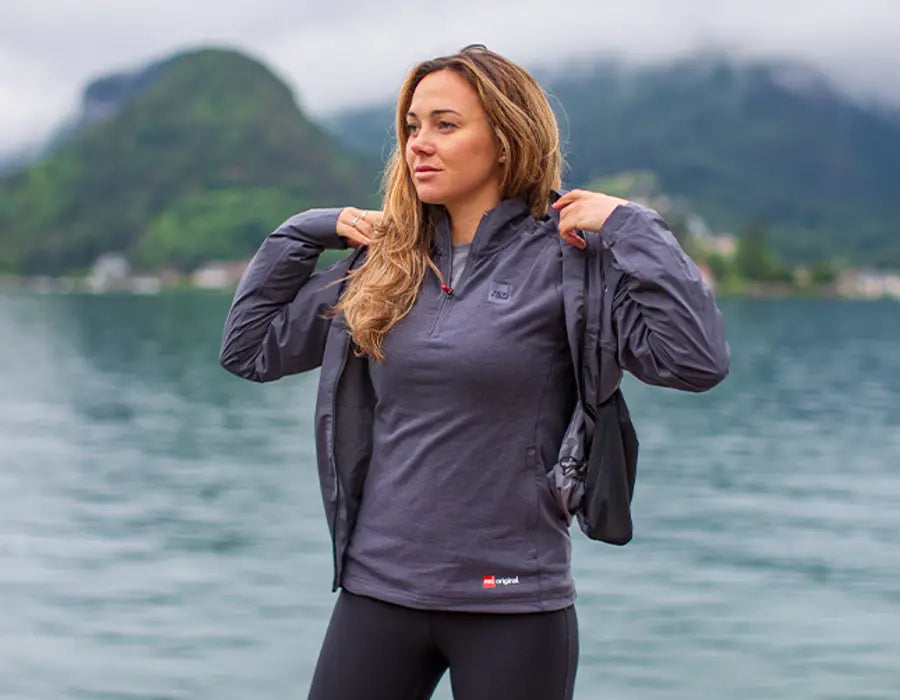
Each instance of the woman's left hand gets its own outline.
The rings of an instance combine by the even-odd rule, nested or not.
[[[600,193],[583,190],[572,190],[563,195],[550,206],[560,211],[559,231],[563,239],[568,243],[582,249],[586,247],[584,240],[576,231],[580,230],[599,231],[602,227],[611,213],[621,204],[627,204],[629,200]]]

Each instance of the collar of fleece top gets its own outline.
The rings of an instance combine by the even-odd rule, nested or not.
[[[478,226],[469,251],[469,260],[473,260],[481,255],[490,253],[496,249],[504,246],[510,238],[521,233],[516,226],[507,226],[529,215],[529,206],[523,197],[516,197],[503,200],[495,207],[484,214]],[[434,246],[438,254],[444,258],[451,250],[451,237],[449,217],[443,207],[439,207],[439,214],[434,239]]]

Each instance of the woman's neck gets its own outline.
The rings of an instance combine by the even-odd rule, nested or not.
[[[451,242],[454,244],[463,244],[470,243],[474,238],[479,223],[484,213],[485,212],[475,211],[464,215],[450,216],[451,226]]]
[[[473,200],[463,203],[451,205],[445,205],[448,213],[450,222],[451,240],[452,244],[462,244],[469,243],[473,240],[479,224],[485,213],[496,207],[500,200],[497,195],[479,200]]]

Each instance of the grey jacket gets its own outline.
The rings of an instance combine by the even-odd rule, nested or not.
[[[220,362],[229,372],[260,383],[321,366],[315,425],[319,479],[333,546],[334,590],[341,585],[345,553],[356,522],[371,449],[375,398],[367,370],[367,360],[354,355],[345,319],[327,315],[343,290],[339,280],[364,260],[366,248],[359,248],[325,271],[314,273],[319,254],[325,249],[347,247],[335,231],[338,208],[297,213],[266,238],[243,275],[225,324]],[[717,385],[728,372],[729,356],[722,317],[697,267],[682,250],[657,212],[632,202],[616,208],[599,232],[584,232],[589,247],[584,252],[560,241],[555,211],[539,221],[531,217],[517,225],[532,234],[553,235],[561,247],[566,329],[574,364],[583,368],[583,391],[603,399],[617,390],[624,368],[646,383],[699,392]],[[580,406],[575,406],[553,470],[582,459],[592,424]],[[604,308],[603,323],[587,324],[590,332],[596,334],[596,355],[582,358],[585,294],[595,295],[589,308]],[[502,235],[513,238],[519,232],[507,226]],[[568,512],[557,512],[557,517],[568,519]],[[562,505],[566,497],[554,494]]]

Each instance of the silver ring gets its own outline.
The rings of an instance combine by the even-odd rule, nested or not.
[[[366,211],[365,209],[362,214],[361,214],[359,218],[360,218],[363,220],[365,220],[368,213],[367,209]]]
[[[355,217],[351,220],[350,225],[355,228],[356,226],[356,224],[360,217]]]

